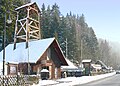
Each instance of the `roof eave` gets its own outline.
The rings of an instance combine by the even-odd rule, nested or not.
[[[38,8],[38,12],[40,12],[40,10],[37,4],[35,3],[37,2],[33,2],[26,4],[19,7],[14,10],[17,11],[23,8],[30,6],[34,4],[36,4],[37,8]]]

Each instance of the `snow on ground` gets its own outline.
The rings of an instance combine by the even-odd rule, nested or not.
[[[84,84],[89,82],[101,79],[111,76],[115,75],[117,73],[113,72],[112,73],[102,74],[103,75],[89,76],[75,77],[69,77],[55,80],[41,80],[40,79],[39,84],[36,85],[35,83],[33,86],[47,86],[45,85],[49,86],[47,85],[52,86],[71,86],[80,84]]]

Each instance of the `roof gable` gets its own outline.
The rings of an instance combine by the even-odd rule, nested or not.
[[[57,65],[60,63],[60,65],[68,65],[67,60],[66,62],[65,57],[57,41],[58,40],[54,40],[51,46],[55,49],[52,50],[55,50],[53,51],[57,53],[53,53],[52,57],[50,58],[54,59],[56,59],[52,61]],[[55,56],[56,55],[58,56]],[[56,62],[56,60],[57,60],[57,61]]]
[[[83,62],[81,63],[89,63],[93,61],[90,59],[86,59],[81,61]]]
[[[105,68],[108,69],[107,65],[106,65],[100,60],[99,60],[95,63],[98,64],[99,64]]]
[[[64,70],[65,69],[78,69],[71,61],[66,58],[65,60],[67,61],[68,65],[69,66],[64,66],[60,67]]]

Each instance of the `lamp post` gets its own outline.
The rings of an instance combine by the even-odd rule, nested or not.
[[[6,14],[5,12],[4,19],[5,17],[4,22],[4,30],[3,33],[4,31],[3,42],[3,75],[5,75],[5,49],[6,37]]]
[[[3,33],[4,33],[3,37],[4,35],[3,40],[3,75],[5,75],[5,51],[6,39],[6,21],[8,24],[12,23],[12,21],[9,14],[9,18],[10,19],[6,20],[6,13],[5,11],[4,18],[4,28]]]

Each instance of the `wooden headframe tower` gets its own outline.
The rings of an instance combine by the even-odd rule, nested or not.
[[[33,3],[29,3],[15,9],[17,12],[17,17],[15,27],[14,42],[14,49],[16,49],[16,42],[25,41],[26,43],[26,49],[28,46],[28,42],[32,40],[37,40],[41,39],[40,30],[40,11],[36,3],[34,1]]]

